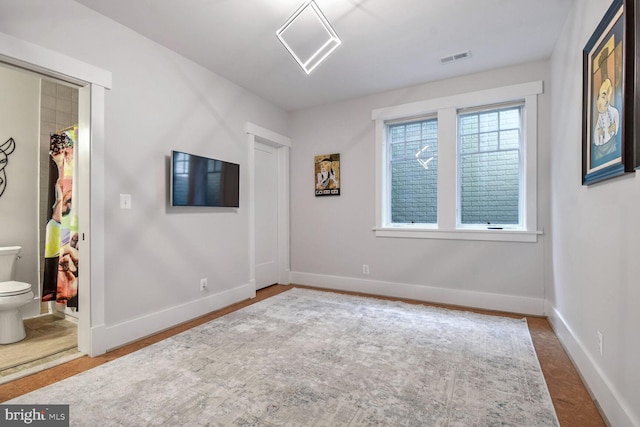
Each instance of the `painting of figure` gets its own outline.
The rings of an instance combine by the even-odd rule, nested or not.
[[[340,195],[340,154],[330,154],[328,155],[321,155],[315,156],[315,195],[317,196]]]
[[[583,108],[582,185],[588,185],[619,176],[633,171],[634,167],[634,105],[633,98],[628,95],[635,90],[635,56],[634,43],[628,28],[634,28],[633,15],[626,16],[626,0],[614,0],[583,50]]]
[[[612,162],[619,162],[622,154],[621,148],[622,144],[621,140],[620,123],[621,118],[620,111],[622,96],[622,20],[618,20],[608,34],[606,38],[594,53],[593,58],[591,89],[592,97],[592,118],[593,128],[590,149],[590,169],[595,170],[608,165]]]

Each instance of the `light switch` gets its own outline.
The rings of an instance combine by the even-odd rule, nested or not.
[[[131,195],[129,194],[120,194],[120,208],[123,209],[131,209]]]

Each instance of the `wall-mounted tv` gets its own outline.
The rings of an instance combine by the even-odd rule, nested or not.
[[[172,151],[171,162],[171,170],[170,197],[172,206],[235,207],[239,207],[239,165],[224,161],[195,155],[177,151]]]

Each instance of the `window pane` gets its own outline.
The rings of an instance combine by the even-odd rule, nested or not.
[[[500,112],[500,128],[504,130],[505,129],[520,129],[520,108],[516,109],[504,110]]]
[[[460,194],[461,224],[519,224],[519,154],[517,150],[513,150],[464,156],[461,157],[460,173],[461,189]]]
[[[390,158],[389,170],[390,174],[390,217],[392,223],[420,223],[435,224],[437,220],[437,122],[434,118],[415,122],[389,125],[390,142],[389,146]]]
[[[467,115],[460,117],[460,122],[461,134],[478,134],[478,115]]]
[[[464,225],[486,225],[490,224],[509,225],[520,223],[520,160],[521,134],[520,130],[521,106],[463,114],[459,116],[459,222]],[[475,138],[478,142],[477,151],[472,151],[470,141]]]
[[[480,132],[490,132],[498,130],[498,115],[497,111],[492,113],[483,113],[479,115],[479,124],[480,122],[479,128]]]
[[[410,141],[406,143],[406,153],[405,158],[415,158],[417,152],[418,153],[423,147],[423,141],[421,140],[416,140],[414,141]]]
[[[461,136],[461,147],[462,153],[478,152],[478,137],[475,133],[471,135],[467,135]]]
[[[520,142],[520,133],[519,129],[514,129],[516,130],[512,130],[504,131],[500,132],[500,149],[515,149],[519,148]]]
[[[491,133],[485,133],[479,135],[480,141],[479,151],[493,151],[498,149],[498,135],[495,131]]]
[[[425,169],[415,160],[399,162],[391,164],[391,223],[437,223],[437,160],[429,161],[429,169]]]
[[[422,135],[422,131],[420,123],[418,123],[414,124],[406,125],[405,137],[407,141],[416,141],[420,140]]]
[[[406,152],[406,148],[405,144],[401,143],[397,143],[395,144],[390,144],[390,155],[391,159],[404,158]]]

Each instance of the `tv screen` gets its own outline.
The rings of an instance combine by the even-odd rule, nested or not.
[[[171,192],[170,196],[172,206],[196,206],[219,207],[239,207],[239,165],[215,159],[203,157],[178,151],[172,151],[171,168]]]

